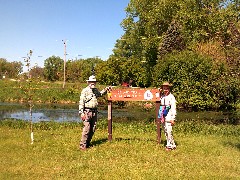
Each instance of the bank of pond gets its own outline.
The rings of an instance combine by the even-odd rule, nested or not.
[[[0,103],[0,120],[9,119],[22,120],[26,121],[39,122],[46,122],[50,121],[57,122],[81,122],[78,113],[78,104],[42,104],[34,105],[30,113],[30,109],[28,104],[12,103]],[[187,112],[178,110],[176,121],[179,122],[203,122],[207,124],[221,124],[240,125],[240,111],[217,111],[219,112],[211,111]],[[113,107],[112,115],[113,117],[113,122],[141,122],[150,123],[155,121],[156,116],[156,112],[155,108],[150,108],[146,109],[145,107],[123,107],[121,108],[117,107]],[[108,115],[108,111],[107,106],[100,106],[98,112],[98,119],[107,119]]]

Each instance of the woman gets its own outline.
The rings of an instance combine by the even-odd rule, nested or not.
[[[160,91],[161,94],[160,99],[161,103],[159,111],[159,116],[157,117],[161,118],[162,126],[164,130],[165,135],[167,140],[166,150],[168,150],[168,151],[176,149],[176,144],[175,144],[172,132],[172,127],[174,124],[175,119],[176,115],[176,102],[175,98],[173,94],[171,94],[170,89],[171,85],[167,82],[166,82],[162,84]]]

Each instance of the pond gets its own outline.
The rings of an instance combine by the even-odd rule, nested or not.
[[[37,104],[39,105],[34,105],[32,108],[32,121],[35,122],[46,121],[67,122],[79,122],[81,121],[78,114],[78,105],[74,105],[56,104]],[[31,119],[30,113],[29,106],[28,104],[12,103],[0,103],[0,120],[7,119],[29,120]],[[127,117],[131,118],[132,115],[128,114],[127,110],[121,110],[114,110],[113,113],[113,117]],[[103,107],[100,107],[98,111],[98,118],[107,118],[108,114],[107,109],[103,109]]]
[[[32,121],[35,122],[45,121],[68,122],[80,122],[80,119],[78,115],[78,104],[71,105],[53,104],[42,104],[40,105],[34,105],[32,109]],[[201,121],[209,123],[220,124],[231,124],[236,125],[240,124],[240,111],[224,112],[215,112],[211,111],[197,112],[184,112],[178,111],[177,117],[177,121]],[[154,121],[155,117],[155,111],[154,109],[147,111],[142,108],[134,108],[130,108],[118,109],[114,108],[112,113],[113,121],[123,122],[130,121],[139,121],[139,120],[147,122]],[[0,103],[0,120],[7,119],[31,120],[29,109],[29,105],[25,104],[13,103]],[[108,114],[106,105],[105,107],[100,107],[98,111],[98,119],[104,118],[108,119],[107,118]]]

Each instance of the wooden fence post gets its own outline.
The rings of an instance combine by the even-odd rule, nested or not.
[[[112,141],[112,101],[108,101],[108,141]]]
[[[161,142],[161,121],[159,117],[158,119],[158,115],[160,106],[160,101],[156,101],[156,117],[157,131],[157,141],[159,145]]]

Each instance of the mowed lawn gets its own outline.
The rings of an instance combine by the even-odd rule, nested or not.
[[[144,179],[152,180],[157,179],[240,179],[240,137],[235,135],[213,134],[184,132],[178,131],[174,133],[177,149],[170,152],[165,151],[164,145],[165,139],[162,133],[162,143],[159,145],[156,140],[157,135],[154,124],[149,125],[143,124],[122,124],[120,123],[113,126],[113,138],[112,142],[107,141],[108,134],[106,125],[100,126],[95,134],[92,142],[93,146],[85,151],[80,151],[78,147],[81,134],[81,123],[77,126],[68,126],[56,128],[34,128],[34,142],[31,146],[30,139],[30,132],[29,128],[16,128],[4,125],[0,127],[0,179],[86,179]],[[234,126],[237,133],[240,128],[239,126]]]

